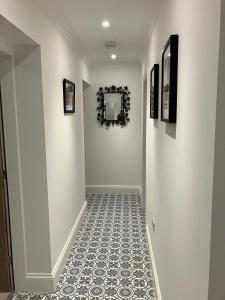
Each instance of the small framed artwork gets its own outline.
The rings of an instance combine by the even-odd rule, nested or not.
[[[158,104],[159,86],[159,64],[154,64],[150,74],[150,118],[155,119],[159,118],[158,117]]]
[[[161,94],[161,121],[169,123],[176,123],[177,105],[177,80],[178,58],[178,35],[171,35],[166,44],[163,50],[162,55],[162,71]]]
[[[75,83],[72,82],[66,79],[64,79],[63,82],[63,88],[64,106],[64,113],[75,113]]]

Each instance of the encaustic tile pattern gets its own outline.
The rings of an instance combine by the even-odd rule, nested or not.
[[[17,293],[13,296],[13,300],[40,300],[38,299],[49,300],[67,299],[76,300],[119,300],[134,299],[138,300],[149,299],[157,299],[156,294],[146,232],[145,213],[141,205],[140,195],[136,194],[116,194],[96,193],[94,194],[87,194],[87,208],[85,216],[83,220],[62,274],[59,280],[56,292],[49,294]]]

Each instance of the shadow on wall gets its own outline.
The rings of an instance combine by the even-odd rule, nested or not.
[[[158,119],[154,119],[154,126],[155,128],[159,128],[159,120]]]
[[[172,123],[166,123],[165,131],[167,135],[174,139],[176,139],[176,124]]]
[[[166,123],[165,129],[165,133],[169,136],[174,139],[176,139],[176,124],[174,123]],[[159,121],[158,119],[154,119],[154,126],[155,128],[159,128]]]

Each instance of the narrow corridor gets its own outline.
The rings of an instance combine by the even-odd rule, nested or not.
[[[225,300],[225,134],[225,0],[10,0],[0,0],[0,292],[0,300]]]
[[[51,299],[98,300],[103,299],[107,300],[144,299],[156,299],[154,282],[146,232],[145,213],[141,205],[141,199],[139,195],[135,194],[87,194],[87,209],[62,275],[61,276],[55,293],[38,295],[30,293],[16,293],[13,300],[23,299],[24,300]]]

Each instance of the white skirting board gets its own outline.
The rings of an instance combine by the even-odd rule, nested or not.
[[[26,283],[27,291],[38,292],[51,292],[55,290],[57,285],[58,280],[62,272],[65,265],[65,263],[69,255],[74,241],[74,237],[75,237],[79,228],[80,223],[81,223],[84,212],[87,205],[87,201],[85,201],[74,224],[72,229],[63,248],[53,269],[51,273],[27,273],[26,276]]]
[[[155,283],[157,295],[157,300],[162,300],[161,294],[159,281],[157,271],[155,262],[153,249],[151,240],[150,231],[148,225],[146,225],[146,230],[147,236],[149,247],[151,257],[153,272]]]
[[[141,194],[141,187],[137,185],[86,185],[86,192],[89,193],[132,193]]]

